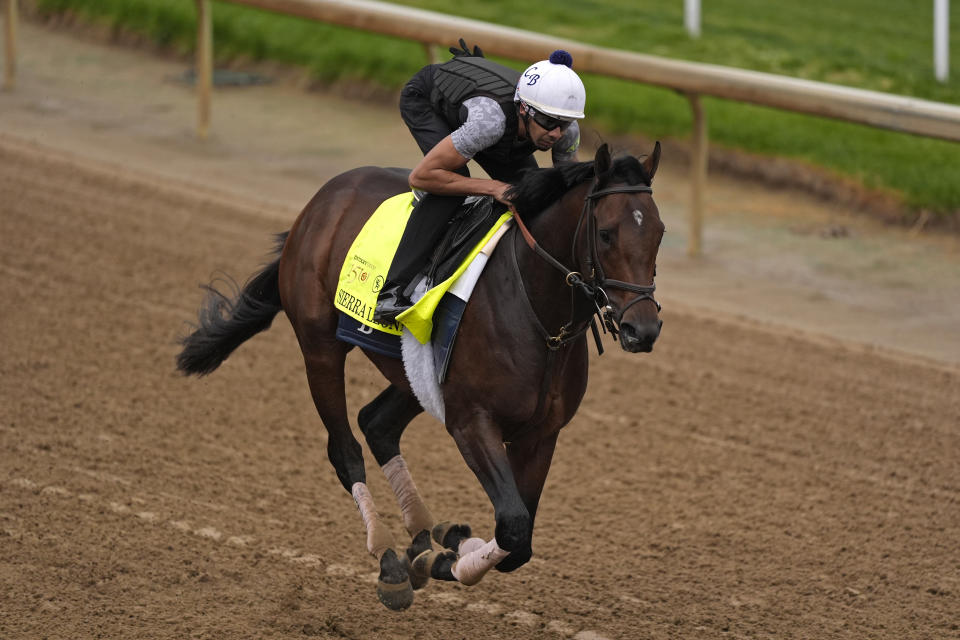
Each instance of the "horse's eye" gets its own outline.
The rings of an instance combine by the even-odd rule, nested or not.
[[[597,234],[599,239],[602,243],[606,245],[611,245],[613,236],[610,230],[604,229],[600,229]]]

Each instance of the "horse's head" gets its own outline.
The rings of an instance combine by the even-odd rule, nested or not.
[[[602,145],[596,154],[594,165],[596,180],[587,196],[585,236],[582,240],[587,243],[588,259],[594,271],[594,284],[607,328],[618,334],[622,349],[631,352],[650,352],[663,324],[659,316],[660,307],[653,297],[657,255],[664,229],[657,206],[652,197],[651,183],[660,159],[660,145],[658,141],[652,153],[642,163],[634,157],[623,157],[614,162],[606,145]]]

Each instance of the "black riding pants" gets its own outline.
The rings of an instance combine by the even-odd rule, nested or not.
[[[395,257],[390,267],[384,289],[398,285],[406,287],[424,267],[432,252],[442,238],[453,215],[463,202],[465,196],[446,196],[426,194],[412,212]],[[430,98],[433,86],[433,69],[428,65],[415,75],[402,90],[399,105],[401,116],[424,155],[455,130],[434,108]],[[490,177],[507,182],[516,181],[524,170],[537,167],[536,161],[532,155],[507,165],[491,162],[478,155],[475,159]],[[468,168],[463,166],[455,172],[467,177],[471,176]]]

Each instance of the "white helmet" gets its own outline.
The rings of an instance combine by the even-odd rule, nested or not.
[[[537,62],[527,68],[520,77],[515,94],[515,101],[521,101],[548,115],[565,119],[584,119],[585,92],[584,85],[578,76],[572,69],[572,57],[567,51],[557,50],[552,53],[549,59]]]

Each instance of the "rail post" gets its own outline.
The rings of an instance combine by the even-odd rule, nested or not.
[[[213,71],[212,66],[212,22],[211,9],[209,0],[196,0],[197,12],[197,46],[195,67],[195,78],[198,102],[198,113],[197,136],[202,140],[208,138],[211,109],[211,100]]]
[[[691,189],[689,231],[688,240],[688,255],[692,257],[701,255],[702,249],[703,205],[703,196],[706,184],[708,163],[708,141],[706,117],[699,94],[687,92],[686,96],[691,105],[693,117],[692,145],[690,158],[691,178]]]
[[[441,51],[439,46],[435,44],[423,43],[424,48],[429,62],[431,64],[436,64],[443,61]]]
[[[747,70],[675,60],[607,48],[535,33],[497,24],[491,24],[375,0],[222,0],[264,10],[391,36],[431,45],[454,42],[461,37],[468,41],[482,43],[486,53],[520,61],[538,59],[548,51],[561,48],[570,52],[577,61],[579,71],[672,89],[687,96],[694,111],[692,161],[693,195],[689,254],[699,255],[702,245],[703,192],[706,182],[707,154],[707,127],[699,96],[704,95],[922,136],[960,142],[960,106]],[[948,4],[950,0],[933,0],[937,5]]]
[[[6,0],[5,7],[5,19],[4,23],[5,31],[5,71],[3,89],[12,91],[15,85],[16,63],[16,47],[18,12],[17,0]]]
[[[935,78],[942,83],[947,83],[949,72],[949,0],[934,0],[934,56]]]

